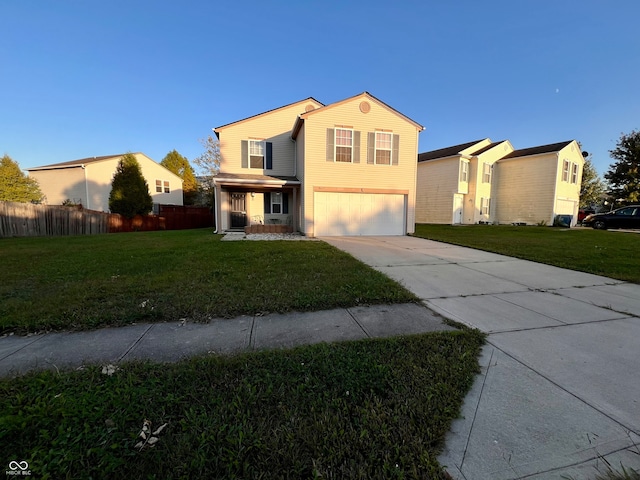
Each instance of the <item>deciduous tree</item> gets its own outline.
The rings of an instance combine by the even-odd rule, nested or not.
[[[122,157],[118,164],[112,183],[112,189],[109,198],[109,207],[112,213],[117,213],[129,218],[139,215],[146,215],[152,210],[153,202],[148,188],[148,184],[142,174],[140,166],[137,160],[133,154],[129,153]]]
[[[591,160],[591,155],[588,155],[585,159],[583,168],[580,195],[580,207],[587,208],[602,203],[604,194],[606,191],[606,186],[605,184],[598,174]]]
[[[611,196],[618,202],[625,204],[640,203],[640,131],[633,131],[628,134],[622,134],[614,150],[610,150],[610,157],[617,161],[614,162],[604,176],[609,183]]]
[[[200,142],[204,148],[204,152],[193,160],[194,164],[198,167],[198,173],[202,180],[202,185],[203,193],[208,200],[206,204],[213,205],[213,178],[219,171],[221,158],[219,141],[211,136],[209,136],[205,139],[201,139]]]
[[[25,175],[21,170],[18,163],[12,160],[6,153],[0,160],[0,201],[6,201],[26,203],[40,203],[43,199],[43,195],[36,180]]]
[[[183,181],[183,198],[185,205],[192,205],[194,202],[198,192],[198,185],[195,176],[194,171],[187,158],[180,154],[174,149],[166,155],[160,163],[162,165],[169,170],[180,177]]]

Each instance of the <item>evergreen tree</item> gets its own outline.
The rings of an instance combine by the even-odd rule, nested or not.
[[[188,159],[180,154],[174,149],[166,155],[160,163],[163,166],[173,173],[179,176],[183,181],[183,200],[185,205],[192,205],[194,202],[197,195],[198,185],[195,176],[194,171],[189,162]]]
[[[112,183],[112,189],[109,198],[109,208],[112,213],[117,213],[132,219],[135,215],[147,215],[152,209],[153,204],[151,195],[149,193],[148,185],[141,172],[140,166],[137,160],[133,154],[129,153],[122,157],[118,164]]]
[[[0,201],[6,201],[26,203],[40,203],[43,199],[43,195],[36,180],[25,175],[21,170],[17,162],[13,161],[6,153],[0,160]]]
[[[624,204],[640,203],[640,131],[633,131],[629,134],[622,134],[617,144],[615,149],[610,151],[610,156],[617,161],[610,166],[608,172],[604,175],[610,186],[610,194],[616,201],[620,201]]]

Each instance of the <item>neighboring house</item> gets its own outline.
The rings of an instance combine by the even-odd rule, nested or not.
[[[496,205],[494,216],[495,221],[499,223],[554,224],[559,215],[572,215],[571,225],[575,225],[578,219],[579,197],[584,160],[579,144],[574,140],[513,151],[499,160],[495,177],[495,195],[499,200]]]
[[[214,177],[217,231],[240,229],[252,224],[284,224],[308,236],[359,235],[401,235],[414,232],[416,163],[418,136],[423,127],[366,92],[326,106],[310,98],[213,129],[220,142],[220,173]]]
[[[108,212],[112,179],[119,161],[124,154],[110,156],[92,157],[28,169],[29,176],[37,180],[46,199],[46,203],[50,205],[60,205],[66,200],[82,204],[84,208],[94,210]],[[142,153],[133,153],[140,165],[142,174],[146,180],[149,187],[149,192],[155,204],[183,205],[182,179]]]
[[[470,224],[490,221],[492,189],[493,165],[499,158],[514,150],[509,141],[492,142],[488,138],[419,154],[418,159],[416,217],[417,223]]]
[[[419,154],[418,159],[416,222],[421,223],[458,224],[497,223],[553,224],[558,215],[571,215],[573,226],[577,221],[580,185],[584,161],[577,142],[573,141],[547,145],[520,150],[515,150],[509,141],[492,142],[489,138]]]

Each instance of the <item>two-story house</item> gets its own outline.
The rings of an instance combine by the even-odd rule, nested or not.
[[[253,224],[281,224],[309,236],[362,235],[401,235],[414,232],[418,136],[422,126],[368,93],[364,93],[327,105],[310,98],[215,128],[220,144],[221,161],[219,174],[214,177],[216,205],[216,227],[218,231],[240,229]]]
[[[508,140],[493,143],[489,138],[419,154],[418,158],[416,223],[464,224],[485,223],[496,223],[553,224],[562,216],[570,216],[573,226],[577,221],[577,215],[582,171],[584,160],[576,140],[516,150]]]

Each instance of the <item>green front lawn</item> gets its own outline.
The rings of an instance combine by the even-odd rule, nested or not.
[[[403,287],[348,255],[323,242],[301,241],[257,241],[221,242],[221,235],[213,235],[209,229],[47,238],[21,238],[0,240],[0,264],[4,270],[0,285],[0,334],[12,331],[20,333],[52,329],[82,329],[144,321],[173,321],[185,317],[197,321],[205,321],[213,317],[230,317],[260,313],[317,310],[366,304],[413,302],[417,298]]]
[[[245,354],[233,357],[200,357],[174,364],[125,363],[109,377],[98,365],[81,371],[36,373],[12,380],[0,380],[0,448],[5,464],[27,461],[35,479],[100,479],[317,478],[364,479],[387,478],[446,478],[436,459],[451,420],[455,418],[478,370],[477,358],[484,336],[469,330],[387,339],[316,345],[287,350]],[[139,434],[145,420],[151,421],[148,438],[163,424],[154,447],[135,444],[142,440]]]
[[[556,266],[595,274],[640,284],[640,234],[577,228],[573,229],[529,226],[524,227],[485,225],[466,225],[462,226],[417,224],[414,236],[465,246]]]

